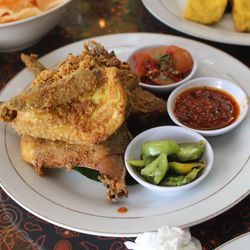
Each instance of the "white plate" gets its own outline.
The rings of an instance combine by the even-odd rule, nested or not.
[[[250,233],[246,233],[246,234],[241,235],[227,242],[215,249],[216,250],[249,250],[250,240]]]
[[[177,30],[196,37],[218,42],[240,45],[250,45],[250,33],[244,33],[236,32],[233,22],[231,13],[226,13],[219,22],[213,25],[205,25],[189,21],[184,19],[183,15],[187,0],[141,0],[145,6],[151,13],[153,15],[162,22],[171,27]]]
[[[8,125],[0,124],[0,182],[3,189],[19,204],[27,210],[45,220],[68,229],[91,234],[111,236],[135,236],[146,231],[154,231],[164,224],[171,226],[189,227],[209,219],[227,210],[241,200],[249,193],[250,185],[250,164],[249,160],[250,140],[250,117],[249,112],[243,123],[230,133],[223,136],[208,139],[214,150],[215,156],[214,167],[204,182],[185,193],[179,195],[161,196],[151,192],[140,185],[129,186],[129,197],[113,204],[106,201],[104,187],[100,183],[90,180],[74,171],[59,170],[51,171],[47,176],[41,177],[37,176],[33,168],[24,163],[21,158],[19,148],[19,137]],[[109,50],[115,50],[120,60],[126,60],[129,54],[141,46],[146,46],[156,42],[167,44],[174,44],[185,47],[196,54],[198,62],[197,76],[216,76],[238,81],[249,95],[250,87],[249,83],[250,73],[249,69],[237,60],[221,51],[198,42],[178,37],[157,34],[143,33],[132,33],[130,34],[121,34],[92,38],[101,43]],[[17,94],[31,82],[33,75],[25,68],[11,80],[0,96],[0,100],[7,100],[12,96]],[[56,50],[43,57],[41,61],[49,68],[64,60],[68,53],[78,54],[81,50],[84,41],[80,41]],[[123,214],[117,212],[117,209],[122,206],[128,207],[128,212]]]

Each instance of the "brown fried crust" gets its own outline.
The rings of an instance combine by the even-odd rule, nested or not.
[[[107,199],[114,201],[123,196],[127,197],[128,194],[125,182],[125,170],[124,163],[121,156],[124,152],[131,138],[126,126],[122,126],[117,132],[113,131],[109,133],[113,135],[108,139],[103,137],[96,140],[94,145],[92,141],[81,139],[81,143],[75,141],[67,137],[64,141],[55,137],[55,141],[51,141],[50,135],[45,139],[35,138],[26,134],[30,134],[34,136],[34,128],[37,127],[43,128],[43,137],[46,133],[47,129],[60,129],[62,123],[73,124],[76,118],[76,132],[83,126],[88,130],[95,126],[102,126],[96,123],[88,125],[83,121],[89,120],[87,118],[97,107],[99,100],[97,96],[92,103],[88,95],[79,99],[75,98],[74,89],[71,93],[70,85],[66,92],[70,95],[65,96],[59,87],[61,82],[65,81],[65,76],[69,82],[69,76],[81,69],[99,72],[105,68],[106,71],[112,68],[116,69],[115,79],[124,87],[122,93],[124,99],[128,98],[128,106],[125,101],[122,108],[126,108],[126,118],[132,115],[139,115],[157,112],[161,113],[165,113],[166,109],[166,102],[153,94],[139,87],[139,80],[138,76],[131,72],[127,63],[122,62],[116,57],[114,52],[107,52],[104,47],[94,42],[85,44],[85,49],[82,54],[75,56],[69,54],[66,60],[55,70],[48,70],[41,64],[37,60],[37,56],[21,56],[27,65],[37,76],[30,88],[26,93],[28,97],[23,104],[19,106],[21,110],[14,115],[9,105],[0,106],[1,120],[12,121],[17,131],[21,134],[21,150],[23,159],[27,162],[33,165],[38,173],[42,175],[44,167],[53,168],[60,168],[65,166],[69,169],[75,166],[83,166],[98,170],[100,174],[100,179],[107,188]],[[57,94],[49,96],[45,101],[39,101],[39,97],[43,94],[44,89],[52,90]],[[44,111],[46,119],[42,119],[41,124],[37,124],[29,125],[35,120],[39,120],[43,114]],[[72,134],[66,126],[65,130],[58,131],[61,133]],[[103,110],[97,117],[101,116],[101,113],[109,111],[109,108]],[[109,97],[115,96],[118,92],[114,91]],[[29,92],[35,91],[37,95],[32,96]],[[48,113],[51,115],[52,119],[48,122]],[[97,80],[96,88],[101,87]],[[28,129],[19,129],[19,125]],[[3,113],[3,107],[5,107],[5,116]],[[73,135],[79,138],[79,133]],[[28,108],[28,112],[21,111]],[[64,117],[66,112],[68,118]],[[35,136],[40,137],[41,133]],[[102,143],[95,143],[102,140]],[[32,108],[35,113],[31,112]],[[20,122],[19,118],[24,121]]]
[[[38,55],[34,54],[27,55],[27,54],[22,53],[21,55],[21,59],[25,64],[27,68],[31,70],[34,74],[35,75],[37,75],[42,71],[46,69],[43,64],[41,64],[38,60]]]
[[[124,124],[117,132],[112,135],[110,139],[105,142],[98,144],[94,144],[86,143],[82,145],[71,144],[61,141],[52,141],[33,137],[26,135],[21,136],[20,143],[21,153],[24,160],[35,167],[38,173],[41,174],[43,168],[54,168],[58,167],[60,168],[65,166],[69,169],[75,166],[88,166],[99,171],[102,174],[108,175],[111,178],[111,174],[108,172],[98,168],[98,164],[103,160],[115,154],[123,154],[125,150],[131,139],[129,132],[126,126]]]
[[[21,110],[17,110],[17,114],[15,118],[12,122],[12,125],[19,134],[26,134],[38,138],[42,138],[55,141],[56,140],[62,140],[74,144],[82,144],[86,142],[93,143],[98,143],[106,140],[124,123],[127,103],[127,97],[126,92],[116,75],[118,69],[113,68],[104,69],[104,75],[103,82],[91,96],[80,96],[78,100],[71,103],[63,104],[43,110],[35,109]],[[3,114],[4,109],[9,109],[9,114],[13,109],[13,102],[1,104],[0,109],[1,118],[3,119],[7,118]]]
[[[126,114],[126,118],[132,115],[139,115],[151,113],[155,113],[166,114],[166,101],[158,97],[152,93],[146,90],[142,89],[139,85],[139,77],[130,70],[129,66],[126,62],[122,62],[116,57],[114,52],[108,53],[103,46],[98,44],[93,41],[88,42],[90,43],[85,44],[85,50],[79,57],[75,57],[70,54],[67,59],[65,63],[65,69],[68,68],[67,63],[68,61],[72,65],[76,64],[85,57],[89,57],[94,58],[95,62],[100,66],[111,67],[116,67],[120,70],[117,72],[117,76],[125,88],[127,92],[128,100],[128,105]],[[39,62],[33,58],[32,63],[25,65],[32,70],[32,68],[44,68],[46,67],[41,67]],[[33,71],[35,74],[42,73],[38,71],[36,72]]]
[[[76,145],[70,144],[60,141],[50,141],[31,137],[26,135],[21,137],[20,141],[20,145],[22,157],[26,162],[34,166],[35,170],[39,175],[43,174],[44,168],[60,168],[65,167],[69,170],[75,166],[82,167],[87,167],[99,171],[101,180],[107,188],[107,199],[113,201],[124,196],[127,197],[128,194],[125,182],[125,175],[126,173],[124,163],[122,159],[122,155],[130,140],[130,136],[126,126],[123,126],[120,130],[111,137],[107,142],[100,144],[94,144]]]
[[[88,96],[96,91],[98,82],[102,82],[101,73],[83,69],[78,69],[68,76],[68,77],[60,79],[48,85],[38,85],[34,87],[29,88],[21,93],[21,94],[11,99],[8,104],[10,108],[19,111],[29,110],[36,109],[41,110],[45,109],[48,113],[48,109],[64,104],[70,103],[74,101],[79,99],[80,96]]]

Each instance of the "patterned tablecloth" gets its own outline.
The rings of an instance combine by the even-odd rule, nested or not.
[[[174,30],[159,22],[147,11],[139,0],[105,0],[101,1],[95,0],[74,0],[61,23],[35,45],[25,50],[11,53],[0,54],[0,89],[4,87],[9,80],[19,71],[24,67],[20,59],[20,52],[31,53],[35,53],[41,56],[57,48],[75,41],[101,35],[128,32],[151,32],[169,34],[191,38]],[[92,250],[121,250],[126,249],[123,242],[129,238],[118,238],[94,236],[71,231],[51,224],[38,218],[25,210],[17,204],[0,188],[0,250],[8,250],[49,249],[60,250],[81,249]],[[200,240],[204,250],[214,249],[214,248],[236,236],[250,231],[250,196],[248,196],[234,207],[215,218],[190,228],[192,235]],[[199,40],[216,47],[228,53],[237,58],[250,68],[250,47],[242,46],[228,45]]]

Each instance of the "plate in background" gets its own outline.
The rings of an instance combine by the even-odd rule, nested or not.
[[[249,249],[250,241],[250,232],[248,232],[233,239],[223,244],[215,249],[216,250],[247,250]]]
[[[145,6],[149,11],[153,15],[162,22],[167,25],[177,30],[196,37],[218,42],[239,45],[243,45],[250,46],[250,33],[246,33],[236,32],[233,22],[232,17],[230,13],[226,13],[218,23],[211,25],[205,25],[194,22],[189,21],[184,18],[183,15],[187,0],[141,0]]]

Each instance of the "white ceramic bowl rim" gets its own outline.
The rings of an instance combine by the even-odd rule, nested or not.
[[[156,45],[151,45],[142,47],[132,52],[129,56],[127,60],[128,63],[130,60],[135,52],[141,51],[146,49],[159,47],[166,46],[176,46],[184,49],[188,51],[192,57],[193,61],[193,65],[192,69],[186,77],[180,81],[171,84],[165,85],[158,85],[148,84],[141,82],[139,83],[140,85],[145,87],[149,87],[152,89],[162,89],[174,88],[180,85],[188,80],[192,78],[192,77],[195,73],[197,69],[197,65],[198,66],[196,58],[192,52],[182,46],[178,45],[171,44],[167,45],[159,44],[160,45],[154,44]]]
[[[168,190],[170,193],[174,192],[183,191],[193,187],[200,183],[207,176],[211,170],[213,165],[214,157],[214,153],[212,148],[210,144],[203,136],[188,128],[185,128],[177,126],[158,126],[160,127],[155,127],[142,132],[142,133],[138,134],[130,143],[125,151],[124,160],[126,167],[130,175],[140,184],[152,190],[157,191],[164,192],[168,193]],[[137,174],[135,169],[127,163],[128,158],[128,154],[138,140],[142,139],[145,135],[146,134],[154,133],[157,130],[161,130],[161,129],[172,130],[178,131],[179,133],[183,132],[190,135],[194,137],[198,140],[196,141],[204,140],[206,143],[206,153],[204,153],[209,155],[208,160],[208,162],[204,169],[202,170],[201,174],[198,178],[191,182],[182,186],[173,187],[161,186],[152,184],[143,179],[143,178],[138,172]],[[169,136],[164,136],[167,138],[165,138],[167,141],[168,137]]]
[[[243,87],[236,83],[227,79],[220,78],[216,77],[198,77],[200,78],[195,78],[190,80],[183,85],[182,85],[178,87],[174,90],[172,92],[168,97],[167,106],[168,113],[171,119],[178,125],[182,127],[188,128],[198,133],[208,136],[220,135],[229,131],[236,127],[245,117],[248,111],[249,105],[249,101],[250,99]],[[231,84],[240,90],[241,93],[244,97],[246,101],[246,105],[245,105],[243,110],[241,109],[240,108],[240,113],[238,118],[232,123],[228,126],[217,129],[211,130],[201,130],[192,128],[185,125],[178,120],[175,116],[172,110],[174,100],[176,95],[178,95],[184,91],[188,89],[192,88],[196,86],[198,87],[200,86],[217,87],[213,85],[213,86],[208,83],[205,82],[227,82]],[[229,91],[223,88],[222,90],[223,90],[233,96],[238,103],[240,106],[240,104],[237,98]]]
[[[65,1],[60,4],[49,10],[38,15],[27,18],[20,20],[11,22],[3,23],[5,24],[0,24],[0,29],[3,28],[18,25],[16,24],[21,24],[31,21],[35,19],[42,18],[42,17],[50,14],[50,13],[55,11],[55,10],[59,9],[65,5],[72,1],[73,0],[63,0]]]

